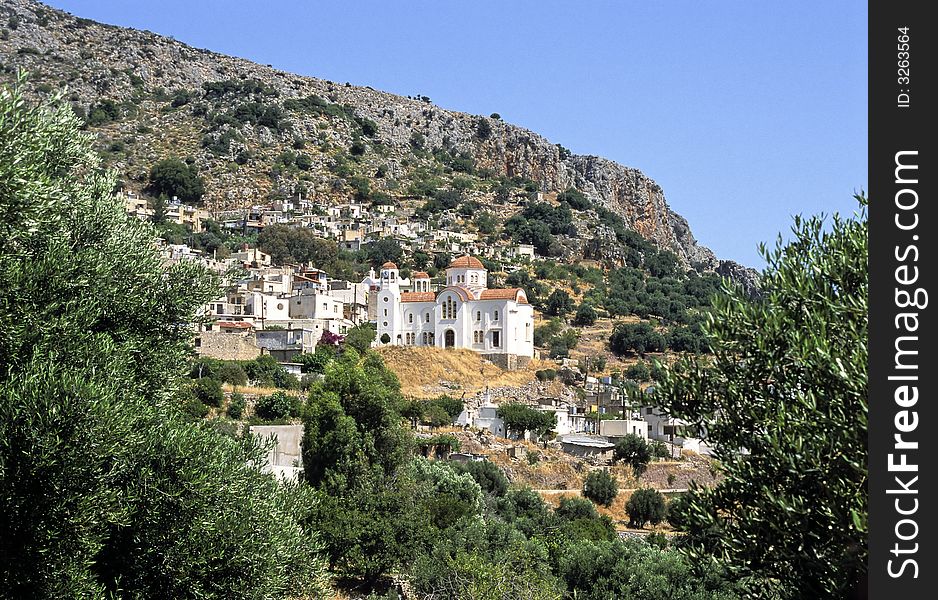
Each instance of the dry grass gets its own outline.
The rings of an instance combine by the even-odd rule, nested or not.
[[[376,350],[383,356],[387,366],[397,375],[402,385],[402,391],[406,396],[422,398],[436,397],[443,393],[464,392],[471,394],[482,391],[487,387],[510,386],[521,386],[533,381],[537,370],[550,367],[553,363],[545,361],[531,361],[526,368],[512,371],[507,371],[483,360],[479,353],[464,349],[446,349],[423,347],[384,346]]]

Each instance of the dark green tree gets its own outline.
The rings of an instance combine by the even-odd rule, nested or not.
[[[506,432],[511,432],[522,436],[528,432],[540,437],[546,434],[556,426],[556,417],[553,412],[541,411],[526,405],[518,403],[509,403],[498,406],[497,415],[505,422]]]
[[[666,506],[664,498],[662,494],[656,490],[651,488],[642,488],[633,492],[626,505],[626,511],[629,516],[630,524],[641,529],[647,522],[656,525],[665,519],[666,511]]]
[[[559,317],[563,317],[573,309],[574,305],[573,301],[570,296],[565,290],[555,289],[548,297],[545,303],[545,309],[546,314]]]
[[[311,229],[286,225],[276,224],[265,227],[258,238],[258,245],[262,251],[271,255],[271,261],[275,264],[298,263],[306,263],[323,270],[329,271],[335,268],[338,255],[338,250],[335,242],[318,237]]]
[[[164,195],[168,198],[176,197],[180,200],[186,202],[199,202],[204,192],[204,183],[196,168],[177,158],[173,157],[161,160],[152,166],[149,175],[149,180],[147,191],[154,196]]]
[[[593,470],[587,476],[584,481],[583,496],[598,504],[605,506],[610,506],[614,500],[618,493],[618,484],[614,476],[604,470]]]
[[[598,317],[597,313],[593,305],[587,302],[582,302],[578,308],[574,317],[573,324],[579,326],[589,326],[593,325]]]
[[[146,223],[127,218],[123,207],[113,195],[114,176],[103,171],[91,138],[64,102],[30,107],[16,91],[2,89],[0,101],[0,272],[5,283],[0,292],[0,466],[0,587],[11,597],[241,598],[326,595],[327,584],[317,542],[301,525],[313,499],[294,486],[282,486],[260,470],[264,451],[250,441],[239,442],[200,425],[186,423],[171,398],[182,386],[183,366],[191,349],[191,330],[179,325],[193,321],[198,308],[217,293],[216,281],[195,263],[166,266],[152,243],[156,232]]]
[[[616,442],[614,450],[614,460],[624,462],[630,466],[636,478],[639,478],[645,471],[652,457],[651,448],[644,438],[635,434],[628,434]]]
[[[376,336],[376,329],[368,323],[356,326],[349,330],[344,340],[344,344],[355,349],[360,354],[364,354],[370,347]]]
[[[724,478],[713,489],[693,489],[686,495],[690,510],[684,511],[685,526],[690,532],[686,551],[693,557],[718,563],[740,577],[754,576],[777,584],[788,597],[842,597],[855,588],[867,565],[867,367],[868,297],[866,200],[858,196],[862,210],[852,219],[796,218],[791,242],[778,241],[773,251],[762,248],[767,264],[761,279],[762,295],[754,299],[734,287],[717,297],[706,334],[714,355],[709,359],[688,358],[677,365],[661,381],[654,397],[669,413],[707,431],[708,442],[714,445]],[[753,597],[766,594],[758,586],[751,591]]]
[[[662,352],[665,348],[665,342],[663,336],[659,333],[647,322],[637,323],[620,323],[615,326],[610,336],[610,348],[614,353],[622,355],[633,354],[644,357],[647,352]]]

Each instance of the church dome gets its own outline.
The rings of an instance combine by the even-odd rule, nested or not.
[[[457,268],[482,269],[485,268],[479,259],[468,255],[467,255],[454,259],[448,268],[452,269]]]

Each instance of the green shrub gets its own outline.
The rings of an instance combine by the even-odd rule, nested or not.
[[[192,390],[195,397],[204,404],[213,407],[220,407],[224,399],[224,394],[219,381],[206,377],[192,381]]]
[[[299,416],[299,400],[294,396],[289,395],[284,392],[279,391],[267,396],[263,396],[258,399],[255,404],[254,409],[255,414],[262,419],[268,421],[276,421]]]
[[[228,416],[233,419],[241,419],[244,413],[246,406],[246,402],[244,396],[239,393],[232,393],[228,406],[227,411]]]
[[[509,488],[509,482],[501,469],[495,464],[487,460],[480,461],[458,462],[450,463],[455,470],[468,473],[479,485],[484,492],[497,497],[501,497],[505,496]]]
[[[587,476],[584,482],[583,492],[583,496],[602,506],[610,506],[614,500],[618,493],[618,484],[615,478],[609,472],[602,470],[593,470]]]
[[[635,477],[638,478],[645,472],[648,464],[652,457],[652,452],[651,448],[644,438],[635,434],[628,434],[616,442],[614,449],[614,460],[624,462],[630,466]]]
[[[655,489],[647,488],[643,488],[633,492],[626,505],[626,511],[629,516],[630,524],[641,529],[647,523],[654,525],[659,524],[666,517],[666,504],[663,495]]]

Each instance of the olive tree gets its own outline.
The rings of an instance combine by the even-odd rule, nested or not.
[[[662,376],[656,395],[659,406],[703,432],[720,463],[723,479],[712,489],[692,489],[683,500],[682,524],[690,533],[687,551],[696,558],[715,561],[741,577],[756,576],[790,597],[840,597],[856,586],[867,566],[867,326],[868,292],[866,199],[858,196],[860,211],[852,218],[796,218],[791,242],[778,241],[773,250],[761,249],[768,265],[761,277],[761,293],[756,299],[729,285],[715,300],[713,316],[705,327],[713,358],[688,357]],[[770,586],[762,585],[751,594],[760,595]]]
[[[225,437],[203,425],[186,423],[174,402],[191,348],[190,323],[199,307],[217,292],[216,281],[194,263],[165,266],[154,243],[157,234],[148,224],[129,218],[113,193],[114,177],[102,169],[90,136],[60,97],[34,107],[17,89],[0,89],[0,237],[0,409],[0,587],[11,597],[246,598],[250,597],[321,596],[327,593],[324,565],[318,554],[319,541],[300,524],[313,505],[311,495],[293,486],[282,486],[259,469],[265,452],[258,445]]]

